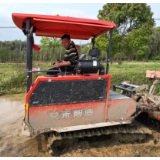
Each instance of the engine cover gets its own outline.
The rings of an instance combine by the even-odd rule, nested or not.
[[[93,73],[97,73],[100,67],[100,64],[98,60],[79,60],[79,63],[78,61],[76,72],[79,74]]]

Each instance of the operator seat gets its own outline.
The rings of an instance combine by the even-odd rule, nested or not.
[[[81,47],[79,45],[75,45],[78,53],[79,54],[81,50]]]

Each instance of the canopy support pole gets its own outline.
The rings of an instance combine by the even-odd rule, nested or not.
[[[110,32],[110,36],[109,47],[107,57],[107,63],[106,70],[106,74],[108,74],[109,68],[110,57],[111,47],[112,39],[113,31],[113,27]]]
[[[94,48],[95,48],[95,35],[91,41],[93,46],[91,47]]]
[[[27,92],[27,94],[31,86],[32,82],[32,73],[30,72],[28,72],[29,71],[33,70],[32,69],[32,43],[31,34],[29,34],[29,32],[31,28],[31,20],[29,17],[27,20]]]

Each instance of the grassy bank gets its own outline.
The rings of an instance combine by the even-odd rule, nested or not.
[[[26,65],[24,64],[0,64],[0,95],[7,94],[21,93],[25,93],[26,91]],[[33,68],[38,68],[39,66],[41,70],[54,67],[48,64],[43,64],[35,63],[37,64],[33,64]],[[34,82],[37,77],[38,76],[46,74],[44,73],[39,73],[41,74],[34,73],[36,74],[32,74],[32,81]]]
[[[156,64],[130,64],[114,65],[110,65],[110,69],[109,74],[112,76],[111,81],[111,87],[113,84],[117,84],[124,81],[130,81],[131,84],[139,85],[146,84],[150,87],[154,81],[147,78],[146,77],[146,70],[160,71],[160,64],[156,63],[158,64],[154,63]],[[159,94],[160,90],[160,84],[158,85],[157,86],[155,92],[156,95]],[[112,90],[112,87],[111,88]]]
[[[123,81],[130,81],[131,84],[141,85],[142,84],[149,84],[149,88],[152,84],[154,82],[145,77],[146,71],[147,70],[151,70],[160,71],[160,63],[143,63],[141,64],[132,62],[130,63],[124,63],[121,65],[116,64],[110,65],[109,73],[112,77],[111,84],[111,90],[113,84],[117,84]],[[25,64],[0,64],[0,95],[5,94],[22,93],[26,91],[26,68]],[[38,68],[38,66],[41,70],[45,70],[54,67],[48,63],[35,63],[34,62],[33,67]],[[32,81],[33,81],[40,75],[45,75],[45,73],[35,74],[37,73],[33,74]],[[160,85],[157,85],[157,87],[155,93],[158,94],[160,90]]]

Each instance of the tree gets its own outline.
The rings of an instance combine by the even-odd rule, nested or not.
[[[156,59],[160,59],[160,27],[156,27],[158,28],[154,28],[153,33],[153,34],[150,38],[149,48],[150,54],[149,56],[150,58],[155,60]]]
[[[118,47],[115,51],[120,53],[120,57],[119,62],[121,64],[122,57],[123,53],[127,50],[132,51],[138,47],[142,46],[145,43],[147,43],[145,38],[145,41],[142,41],[143,37],[148,37],[152,34],[154,24],[154,20],[152,19],[153,13],[150,8],[146,3],[106,3],[108,4],[104,5],[102,10],[99,10],[98,19],[113,22],[115,23],[117,27],[114,32],[116,32],[113,34],[118,34],[118,38],[119,42],[118,43]],[[133,45],[129,45],[128,41],[132,38],[132,44],[134,41],[135,43]],[[116,47],[117,41],[113,41],[112,43],[113,47],[112,48]],[[133,38],[135,38],[134,34],[138,36],[136,40],[136,42]],[[137,30],[141,30],[139,31],[137,33]],[[132,35],[130,36],[128,38],[128,35]],[[133,34],[131,33],[134,32]]]
[[[103,57],[104,60],[104,55],[106,60],[107,60],[107,54],[109,46],[109,41],[110,37],[109,33],[106,33],[96,38],[96,42],[95,46],[101,50],[101,51],[105,51],[103,53],[105,52],[105,55],[104,54]],[[111,55],[110,60],[111,58],[111,65],[113,61],[113,59],[114,57],[117,52],[119,52],[120,45],[119,42],[121,41],[121,37],[115,32],[113,32],[114,36],[113,34],[112,42],[111,51]]]
[[[59,39],[55,38],[46,37],[42,37],[40,41],[41,42],[41,46],[42,46],[44,50],[48,52],[51,48],[52,49],[51,54],[51,65],[53,63],[53,59],[54,51],[55,47],[59,47],[61,44]],[[46,49],[47,47],[47,51]]]
[[[84,46],[81,51],[82,54],[87,54],[85,55],[89,56],[89,51],[92,47],[92,44],[91,43],[87,43],[87,45],[84,45]]]

